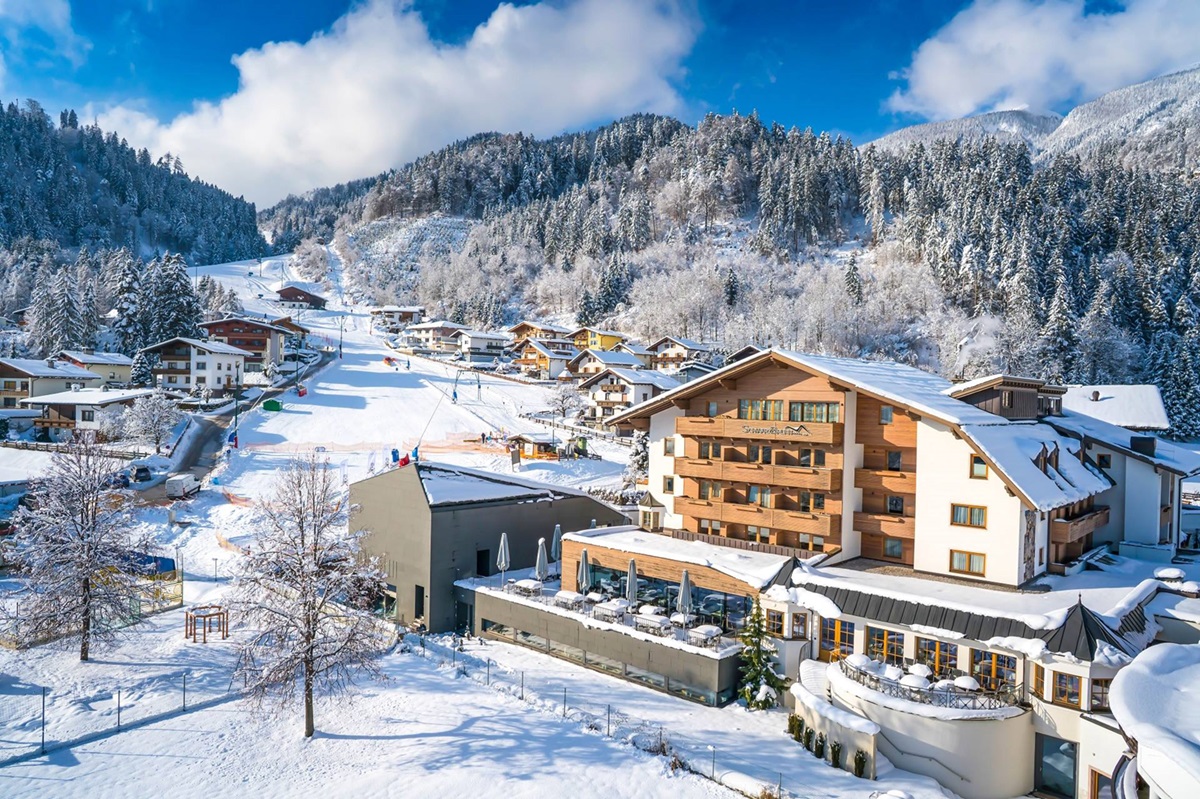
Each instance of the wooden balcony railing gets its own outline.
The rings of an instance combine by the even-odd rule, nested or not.
[[[676,431],[679,435],[719,438],[730,438],[820,443],[827,444],[842,444],[844,429],[842,423],[824,423],[746,420],[726,417],[687,416],[676,418]]]
[[[826,514],[776,508],[765,508],[757,505],[695,499],[687,497],[676,497],[674,501],[675,513],[693,518],[715,520],[727,524],[751,525],[776,530],[782,530],[824,537],[836,537],[840,535],[841,519],[840,514]]]
[[[842,486],[841,469],[831,469],[698,459],[676,458],[675,464],[676,474],[683,477],[717,480],[732,483],[745,483],[813,491],[838,492]]]
[[[1105,506],[1098,506],[1092,510],[1072,518],[1053,519],[1050,526],[1051,542],[1055,544],[1068,544],[1079,540],[1108,524],[1110,516],[1109,508]]]
[[[916,494],[916,477],[915,472],[865,469],[855,469],[855,484],[859,489],[881,491],[893,494]]]
[[[911,517],[892,514],[878,513],[854,512],[854,528],[860,532],[867,533],[879,534],[889,537],[911,539],[915,537],[915,519]]]

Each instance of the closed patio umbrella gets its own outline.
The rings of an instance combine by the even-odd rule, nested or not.
[[[676,601],[676,610],[686,617],[691,615],[692,611],[692,589],[688,570],[684,569],[682,572],[678,595]]]
[[[562,535],[561,524],[556,524],[553,532],[550,551],[550,558],[555,561],[561,561],[562,555]]]
[[[510,566],[510,554],[507,533],[502,532],[500,542],[496,563],[497,567],[502,573],[502,586],[503,586],[505,573]]]
[[[627,575],[626,598],[632,607],[637,604],[637,576],[635,560],[631,558]]]
[[[581,550],[577,579],[577,591],[581,593],[586,593],[590,591],[591,587],[591,572],[586,548]]]
[[[539,538],[537,554],[534,573],[537,580],[544,581],[549,577],[549,571],[545,540],[544,538]]]

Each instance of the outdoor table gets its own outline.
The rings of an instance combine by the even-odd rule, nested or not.
[[[702,625],[688,630],[688,638],[690,643],[705,646],[710,645],[715,640],[719,639],[722,633],[721,628],[714,625]]]
[[[605,602],[605,595],[599,592],[592,591],[586,594],[585,600],[594,604]]]
[[[639,607],[638,612],[641,615],[661,615],[661,609],[659,606],[651,604],[645,604]]]
[[[670,622],[677,627],[689,627],[696,619],[695,614],[685,614],[676,612],[670,616]]]
[[[622,604],[616,601],[609,601],[596,604],[593,609],[594,615],[599,619],[616,622],[623,620],[626,610],[626,604]]]
[[[576,609],[580,607],[584,600],[584,595],[577,592],[566,590],[561,590],[556,593],[554,600],[555,605],[567,608]]]
[[[515,588],[517,592],[528,596],[535,596],[541,594],[543,587],[543,583],[534,579],[522,579],[515,582]]]
[[[635,628],[661,635],[672,628],[670,622],[665,616],[654,614],[639,614],[634,617]]]

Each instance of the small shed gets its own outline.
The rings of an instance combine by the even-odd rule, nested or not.
[[[263,402],[263,408],[267,411],[277,412],[282,410],[282,405],[280,401],[276,399],[268,399]]]
[[[548,434],[519,434],[510,437],[509,441],[514,446],[519,448],[523,457],[533,459],[555,459],[559,458],[555,440]]]

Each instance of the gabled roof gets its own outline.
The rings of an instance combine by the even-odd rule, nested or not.
[[[538,354],[553,360],[565,360],[570,361],[578,355],[578,351],[573,348],[568,348],[564,347],[562,351],[552,349],[542,340],[530,338],[525,340],[525,346],[533,348]]]
[[[408,306],[385,305],[369,308],[368,311],[371,314],[388,313],[421,313],[425,311],[424,306]]]
[[[678,381],[667,375],[653,370],[607,368],[602,371],[589,377],[580,384],[580,388],[588,388],[601,382],[605,379],[617,379],[630,385],[649,385],[654,386],[664,391],[670,390],[680,385]]]
[[[32,406],[53,405],[83,405],[100,407],[116,403],[122,403],[155,393],[156,389],[152,388],[119,389],[107,390],[97,388],[90,388],[77,391],[67,391],[21,399],[19,404]]]
[[[223,318],[200,323],[199,326],[206,329],[211,326],[231,322],[239,322],[248,324],[282,333],[288,333],[292,331],[268,322],[263,321],[241,316],[228,316]]]
[[[182,342],[188,345],[206,352],[217,354],[250,356],[254,354],[233,346],[219,342],[204,341],[185,337],[176,337],[143,348],[139,351],[143,352],[155,350],[166,345],[178,342]]]
[[[617,337],[623,340],[626,338],[625,334],[615,331],[602,329],[588,326],[584,326],[576,329],[570,333],[570,337],[576,337],[582,333],[593,333],[606,336]]]
[[[755,345],[746,345],[728,356],[725,362],[730,363],[742,360],[763,350]]]
[[[409,325],[405,331],[422,330],[446,329],[453,330],[468,330],[466,326],[451,322],[447,320],[437,320]]]
[[[96,352],[87,353],[83,351],[63,350],[56,357],[81,363],[103,365],[132,365],[132,358],[120,353]]]
[[[1171,425],[1158,387],[1152,384],[1132,385],[1118,385],[1106,384],[1069,386],[1063,398],[1063,407],[1068,410],[1087,415],[1117,426],[1145,430],[1167,430]]]
[[[272,320],[271,324],[281,327],[291,332],[309,333],[309,329],[293,320],[291,316],[286,316]]]
[[[637,367],[643,364],[637,357],[630,353],[590,349],[586,349],[574,357],[569,363],[572,368],[589,356],[605,366],[622,367],[622,366]]]
[[[572,333],[571,328],[552,324],[527,320],[522,320],[508,329],[508,332],[515,333],[521,326],[529,326],[547,332],[568,334]]]
[[[614,346],[613,351],[625,351],[635,355],[641,355],[646,356],[652,354],[648,347],[639,343],[629,340],[625,340]]]
[[[464,328],[456,331],[449,337],[454,338],[465,336],[473,339],[488,340],[507,341],[511,339],[507,334],[499,332],[473,330]]]
[[[1155,439],[1155,453],[1151,455],[1133,450],[1132,441],[1134,437],[1145,437],[1140,434],[1093,417],[1065,409],[1061,415],[1046,417],[1043,421],[1066,435],[1088,441],[1093,441],[1128,456],[1184,476],[1200,473],[1200,453],[1161,439]]]
[[[649,350],[656,351],[661,347],[669,342],[677,344],[685,349],[693,351],[706,352],[710,349],[709,345],[705,344],[686,338],[674,336],[664,336],[649,346]]]
[[[972,395],[980,391],[1003,384],[1038,389],[1046,385],[1046,381],[1036,378],[1015,376],[998,373],[966,381],[955,383],[944,390],[945,395],[957,398]]]
[[[301,281],[290,280],[275,283],[271,289],[277,293],[285,289],[293,289],[298,290],[310,295],[323,298],[319,292],[324,289],[317,284]]]
[[[46,360],[32,359],[2,358],[0,363],[28,376],[38,378],[53,377],[80,380],[99,380],[101,376],[87,370],[65,362],[55,360],[48,364]]]

